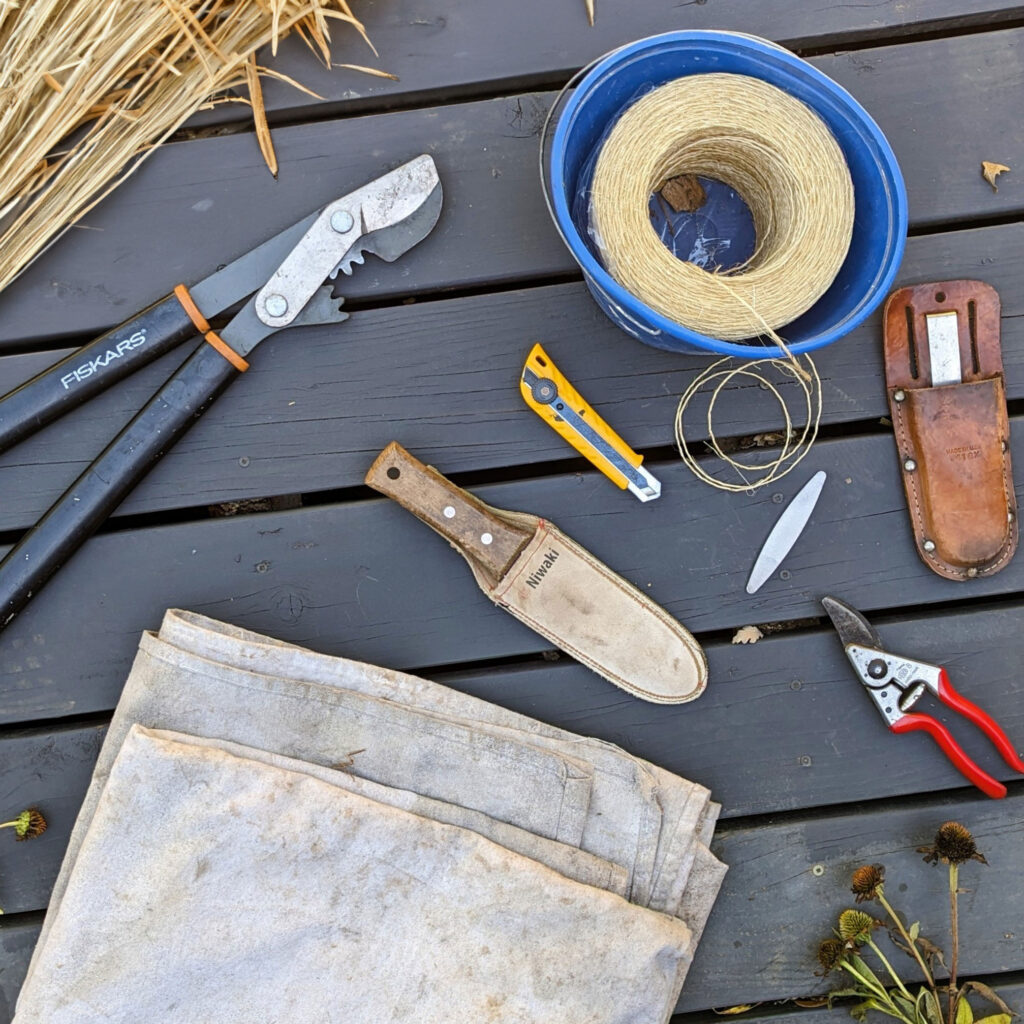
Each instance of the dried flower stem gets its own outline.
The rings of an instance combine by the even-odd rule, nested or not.
[[[958,999],[957,992],[957,978],[959,947],[958,934],[958,876],[959,864],[951,862],[949,866],[949,884],[951,923],[951,943],[950,974],[948,986],[948,1014],[949,1024],[955,1024]]]
[[[911,938],[900,917],[886,899],[883,893],[879,892],[877,898],[901,934],[918,963],[931,990],[937,995],[934,978],[919,951],[916,944]]]

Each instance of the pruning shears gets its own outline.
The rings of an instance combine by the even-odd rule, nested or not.
[[[878,634],[861,613],[833,597],[824,597],[822,603],[838,633],[849,661],[891,731],[898,734],[924,730],[933,738],[952,763],[971,783],[991,797],[1000,798],[1006,796],[1006,787],[987,773],[966,755],[945,725],[929,715],[909,712],[926,691],[980,728],[991,741],[1006,763],[1016,771],[1024,773],[1024,764],[1007,735],[990,715],[957,692],[944,668],[891,653],[885,649]]]
[[[0,399],[0,453],[197,333],[204,341],[0,564],[0,629],[7,625],[39,589],[116,508],[139,481],[239,374],[248,368],[247,356],[262,341],[283,328],[343,322],[347,317],[330,283],[341,273],[347,274],[370,253],[392,262],[428,235],[439,217],[443,193],[432,157],[424,154],[314,212],[189,288],[180,283],[171,293]],[[240,309],[220,331],[212,330],[208,321],[245,299]]]

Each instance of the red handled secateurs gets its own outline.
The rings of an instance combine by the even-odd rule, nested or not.
[[[919,713],[909,713],[910,709],[926,691],[979,727],[988,737],[1009,766],[1024,774],[1024,763],[1000,726],[984,711],[960,695],[954,688],[942,667],[909,659],[886,651],[878,634],[858,611],[831,597],[824,597],[822,602],[844,645],[848,659],[892,732],[899,734],[920,730],[929,733],[953,764],[967,779],[990,797],[1000,798],[1006,795],[1005,786],[985,772],[966,755],[947,728],[935,718]]]

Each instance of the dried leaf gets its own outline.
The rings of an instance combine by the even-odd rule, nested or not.
[[[398,76],[385,71],[364,66],[352,64],[334,64],[333,67],[353,70],[374,76],[399,81]]]
[[[680,175],[669,179],[657,190],[676,213],[685,212],[692,213],[699,209],[706,202],[706,193],[696,175]]]
[[[590,26],[594,26],[595,19],[594,0],[584,0],[588,19]]]
[[[828,997],[824,996],[813,998],[796,998],[792,1000],[796,1005],[805,1008],[819,1008],[828,1004]]]
[[[713,1009],[713,1012],[718,1015],[738,1015],[746,1012],[762,1004],[760,1003],[754,1003],[750,1004],[742,1004],[720,1009]]]
[[[748,625],[740,628],[734,635],[732,639],[732,644],[753,644],[760,640],[764,635],[758,627],[753,625]]]
[[[996,179],[999,174],[1012,170],[1009,166],[997,163],[982,160],[981,165],[983,178],[992,186],[994,191],[998,191],[998,187],[996,183]]]
[[[272,175],[276,178],[278,169],[278,164],[267,120],[259,74],[259,70],[256,60],[256,55],[252,54],[246,64],[247,82],[257,138],[264,159]]]
[[[912,942],[918,938],[920,931],[920,922],[915,922],[911,924],[909,931],[909,936]]]
[[[916,940],[916,944],[921,950],[923,954],[927,957],[936,959],[945,969],[945,965],[943,950],[924,936],[918,936]]]
[[[785,440],[785,434],[778,432],[768,432],[741,438],[739,441],[739,448],[746,449],[757,447],[770,447],[779,445]]]
[[[990,987],[980,982],[974,981],[968,981],[961,987],[961,992],[965,997],[969,990],[974,990],[985,999],[997,1007],[1005,1014],[1015,1016],[1016,1014],[1002,998]],[[982,1024],[979,1020],[978,1024]]]

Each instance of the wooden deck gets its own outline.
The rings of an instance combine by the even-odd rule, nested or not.
[[[701,1023],[711,1008],[762,1002],[749,1016],[823,1024],[826,1012],[775,1002],[823,990],[813,952],[845,905],[848,870],[868,860],[887,863],[893,897],[936,939],[946,935],[945,875],[913,853],[949,817],[970,826],[991,866],[966,869],[961,975],[986,980],[1024,1011],[1024,787],[969,725],[954,726],[966,749],[1011,786],[1006,801],[991,801],[967,786],[925,736],[891,737],[855,681],[817,599],[830,592],[867,612],[894,649],[948,666],[955,683],[1024,745],[1024,554],[997,576],[964,586],[929,573],[914,552],[885,404],[879,316],[815,357],[824,385],[823,436],[798,472],[750,496],[707,489],[680,464],[671,442],[676,399],[705,360],[651,350],[619,333],[593,305],[544,208],[537,172],[538,134],[554,94],[581,64],[629,39],[675,28],[727,28],[765,35],[797,50],[850,90],[877,119],[895,149],[908,184],[912,234],[898,283],[978,276],[999,289],[1018,482],[1024,479],[1024,5],[987,0],[820,0],[597,0],[598,25],[587,28],[580,0],[368,0],[357,5],[395,83],[340,70],[328,74],[290,40],[274,65],[321,93],[322,102],[272,82],[266,92],[281,168],[276,182],[266,171],[242,107],[230,104],[199,116],[187,139],[164,146],[138,174],[42,257],[0,299],[0,394],[184,280],[194,281],[321,203],[424,151],[436,158],[446,205],[433,235],[394,266],[372,259],[339,286],[353,314],[344,326],[287,331],[261,346],[245,379],[235,384],[0,639],[0,757],[4,811],[40,805],[51,828],[33,843],[0,842],[0,1023],[8,1021],[79,803],[142,630],[156,627],[166,606],[185,607],[322,651],[411,670],[575,731],[602,737],[708,786],[725,807],[714,850],[731,868],[678,1009]],[[697,634],[710,653],[710,687],[697,703],[672,709],[631,700],[489,604],[443,540],[360,484],[372,457],[393,438],[496,505],[544,514],[653,596]],[[173,353],[0,458],[0,542],[7,546],[35,521],[186,353]],[[517,376],[532,342],[541,341],[586,397],[648,460],[665,491],[647,506],[609,485],[524,406]],[[751,563],[781,506],[817,468],[831,474],[813,520],[785,567],[753,598],[742,590]],[[754,387],[723,400],[719,434],[745,435],[778,427],[777,407]],[[795,622],[752,647],[729,644],[738,625]],[[268,511],[223,517],[209,507],[244,498],[265,498]],[[996,193],[979,178],[981,159],[1011,165]],[[338,46],[336,60],[371,62],[354,37]]]

